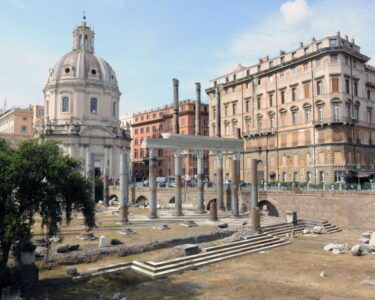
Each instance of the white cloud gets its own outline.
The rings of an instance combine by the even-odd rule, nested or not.
[[[227,49],[220,51],[221,65],[216,68],[219,70],[226,68],[226,72],[233,71],[239,62],[246,66],[252,65],[257,63],[259,58],[269,55],[272,57],[279,55],[279,50],[291,51],[299,47],[299,42],[302,41],[306,44],[311,42],[312,37],[319,39],[336,34],[337,30],[341,31],[342,36],[347,34],[350,38],[354,37],[356,42],[361,48],[362,53],[372,58],[372,63],[374,62],[375,54],[375,32],[373,24],[375,7],[375,1],[363,0],[357,0],[354,6],[353,1],[345,0],[340,1],[340,5],[334,0],[317,1],[313,2],[309,5],[303,0],[296,0],[284,3],[279,9],[269,13],[263,17],[262,21],[251,28],[238,33],[234,36]],[[296,15],[299,10],[303,18]],[[225,73],[218,73],[214,76],[219,76]],[[227,68],[229,63],[232,68]],[[306,8],[302,7],[306,4]]]
[[[285,3],[280,7],[280,11],[282,14],[285,23],[293,25],[301,23],[307,20],[310,15],[310,8],[305,0],[293,0]]]
[[[25,10],[26,8],[25,4],[22,1],[18,0],[9,0],[9,2],[13,4],[16,7],[21,10]]]

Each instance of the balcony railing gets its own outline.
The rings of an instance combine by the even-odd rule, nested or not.
[[[331,117],[329,118],[323,118],[320,120],[316,120],[313,122],[315,126],[321,126],[335,124],[350,124],[352,125],[358,122],[357,120],[349,117]]]
[[[244,135],[246,136],[250,136],[267,135],[271,135],[276,133],[276,129],[275,127],[271,127],[269,128],[251,129],[247,131],[244,132]]]

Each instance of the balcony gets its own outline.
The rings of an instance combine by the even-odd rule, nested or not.
[[[244,132],[244,136],[250,137],[255,136],[259,136],[274,135],[276,132],[276,128],[274,127],[272,127],[270,128],[252,129]]]
[[[320,127],[332,125],[338,125],[342,124],[347,125],[353,125],[357,123],[358,121],[355,119],[348,117],[331,117],[329,118],[324,118],[320,120],[314,120],[313,124],[314,124],[315,127]]]

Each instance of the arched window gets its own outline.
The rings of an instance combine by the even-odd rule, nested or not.
[[[69,112],[69,97],[63,97],[62,100],[62,112]]]
[[[340,104],[339,102],[336,102],[332,103],[333,107],[332,106],[333,112],[333,119],[334,121],[338,121],[340,118]]]
[[[112,112],[113,116],[116,116],[116,102],[113,102],[113,106],[112,109],[113,111]]]
[[[97,114],[98,110],[98,102],[97,98],[91,98],[90,103],[90,112],[93,114]]]

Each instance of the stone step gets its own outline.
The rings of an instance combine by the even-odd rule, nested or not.
[[[254,249],[250,249],[246,251],[242,251],[237,253],[234,253],[214,258],[208,260],[204,260],[172,269],[167,270],[162,272],[153,273],[153,272],[149,270],[145,270],[138,266],[133,266],[132,268],[137,268],[137,272],[150,278],[155,279],[165,277],[168,275],[178,273],[182,273],[189,270],[194,269],[210,264],[223,261],[241,256],[259,252],[264,251],[281,246],[290,244],[290,241],[280,241],[279,243],[273,244],[258,248]]]
[[[225,248],[207,251],[205,248],[205,252],[197,254],[179,258],[174,259],[160,262],[156,262],[150,261],[144,263],[153,267],[161,267],[173,264],[183,263],[187,261],[190,261],[196,258],[206,258],[216,254],[222,253],[226,251],[229,251],[234,249],[238,249],[246,247],[253,246],[266,243],[271,242],[278,239],[272,236],[266,236],[266,238],[257,240],[256,241],[250,240],[244,240],[245,244],[239,244],[233,245],[233,243],[225,244]]]
[[[248,236],[243,240],[232,242],[225,244],[218,245],[205,248],[205,252],[208,252],[224,248],[230,247],[235,245],[248,244],[250,240],[251,242],[256,241],[266,239],[271,237],[271,235],[264,233],[254,236]]]
[[[245,247],[236,247],[233,249],[229,249],[224,251],[216,252],[210,252],[209,255],[201,255],[182,262],[174,263],[170,263],[166,265],[155,267],[148,265],[150,264],[141,263],[137,262],[136,264],[138,267],[142,267],[150,271],[157,273],[163,272],[169,270],[178,268],[188,266],[192,264],[195,264],[212,260],[234,254],[236,254],[272,245],[279,244],[286,240],[281,240],[276,238],[272,238],[274,239],[265,242],[254,245],[248,245]]]
[[[297,232],[304,231],[302,230],[306,228],[306,226],[300,225],[299,226],[287,227],[277,229],[273,230],[263,230],[264,232],[269,234],[276,235],[283,233],[290,233],[292,231]]]
[[[269,225],[263,226],[261,227],[262,231],[264,229],[269,229],[283,227],[287,226],[292,227],[293,227],[293,224],[289,223],[280,223],[278,224]]]

